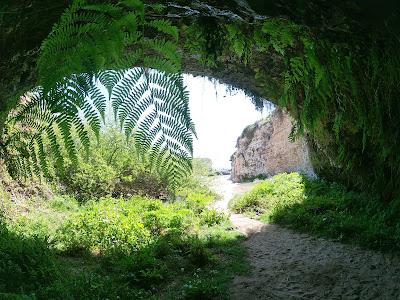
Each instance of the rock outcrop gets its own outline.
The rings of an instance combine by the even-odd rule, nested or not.
[[[299,172],[314,178],[315,174],[309,156],[308,146],[305,138],[299,138],[294,142],[289,142],[289,137],[292,127],[291,117],[280,109],[276,109],[269,118],[258,122],[245,128],[242,134],[237,140],[236,151],[231,157],[232,165],[231,177],[234,182],[239,182],[258,177],[268,177],[283,172]]]

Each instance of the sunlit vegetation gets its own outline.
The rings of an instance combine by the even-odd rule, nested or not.
[[[319,180],[311,180],[297,173],[282,173],[259,183],[250,191],[239,197],[234,198],[229,205],[234,212],[247,214],[266,222],[281,224],[297,230],[331,238],[340,241],[358,244],[366,248],[393,251],[400,251],[400,234],[399,201],[395,201],[388,205],[384,205],[373,199],[374,195],[349,191],[342,185]]]
[[[81,202],[102,197],[112,196],[117,197],[128,197],[134,195],[140,195],[166,199],[171,196],[173,191],[168,183],[168,178],[156,170],[152,169],[148,158],[140,158],[136,147],[131,141],[127,141],[125,136],[117,129],[113,127],[105,128],[97,141],[93,135],[92,144],[88,153],[83,146],[77,149],[78,162],[74,163],[66,158],[63,169],[55,169],[54,172],[53,180],[61,183],[64,187],[67,193],[73,195]]]
[[[170,202],[139,196],[135,196],[127,199],[105,198],[98,200],[93,199],[83,204],[70,196],[56,196],[47,201],[39,198],[24,201],[14,208],[20,210],[18,214],[12,214],[4,208],[0,231],[0,297],[11,299],[154,299],[160,298],[177,299],[223,299],[228,297],[228,288],[233,275],[246,270],[243,250],[240,244],[241,236],[232,229],[226,215],[206,207],[214,198],[209,191],[204,192],[205,188],[197,190],[192,188],[191,193],[181,200]]]
[[[368,4],[347,1],[342,5],[317,3],[308,6],[301,2],[286,1],[282,4],[274,1],[267,5],[261,1],[249,1],[250,5],[255,7],[266,16],[249,21],[243,8],[233,2],[206,2],[203,6],[216,12],[229,11],[226,15],[213,18],[192,14],[188,23],[185,18],[168,18],[171,7],[166,2],[132,0],[119,2],[75,0],[70,3],[61,3],[49,12],[50,21],[39,22],[41,35],[34,35],[26,47],[22,41],[16,43],[20,48],[13,53],[5,42],[19,40],[14,35],[21,31],[30,32],[30,20],[16,27],[18,18],[13,14],[6,14],[0,21],[6,30],[3,41],[5,57],[4,86],[5,111],[0,111],[1,118],[0,127],[15,120],[6,117],[9,111],[21,109],[16,121],[35,128],[29,135],[29,141],[24,141],[20,133],[2,136],[2,156],[14,175],[24,177],[35,166],[34,172],[48,173],[46,158],[51,152],[59,158],[60,147],[66,147],[69,157],[74,161],[76,146],[70,135],[73,130],[78,131],[79,140],[87,147],[89,143],[87,128],[99,133],[107,105],[113,106],[115,116],[123,131],[134,140],[139,152],[149,154],[151,166],[164,171],[171,182],[190,173],[192,146],[192,136],[195,132],[187,105],[187,94],[181,77],[182,63],[186,58],[194,59],[194,70],[212,69],[216,76],[249,69],[235,77],[245,77],[246,81],[220,78],[234,85],[243,86],[259,106],[263,97],[288,110],[295,121],[292,137],[306,132],[309,137],[316,170],[323,176],[354,188],[376,192],[387,201],[394,199],[399,193],[399,138],[397,90],[399,81],[398,36],[398,11],[389,16],[390,10],[383,12],[382,20],[359,20],[360,12],[370,13]],[[4,4],[4,11],[21,11],[30,3],[14,2]],[[31,100],[20,107],[15,100],[26,94]],[[192,5],[190,1],[178,1],[183,11]],[[52,147],[43,147],[44,136],[52,140]],[[63,139],[53,138],[57,127],[62,133]],[[40,17],[41,3],[35,3],[34,9]]]
[[[240,234],[233,229],[226,215],[209,206],[219,196],[206,186],[213,171],[208,159],[193,159],[193,174],[186,177],[184,182],[173,188],[163,173],[153,169],[147,160],[139,158],[135,145],[126,140],[125,136],[114,128],[103,128],[101,136],[97,139],[93,136],[92,145],[88,153],[84,147],[77,147],[77,163],[65,157],[63,169],[49,167],[50,177],[40,183],[38,176],[23,183],[9,178],[4,170],[1,180],[0,275],[0,298],[13,299],[193,299],[223,299],[229,297],[229,288],[233,275],[245,271],[246,267]],[[48,160],[57,160],[56,156],[48,156]]]
[[[400,72],[398,18],[396,11],[384,20],[364,23],[362,2],[345,1],[342,6],[315,1],[305,7],[302,1],[273,1],[268,6],[269,15],[252,16],[263,12],[248,11],[237,1],[178,1],[172,5],[164,1],[126,0],[22,1],[2,1],[0,9],[0,74],[0,160],[7,168],[1,175],[10,174],[16,180],[6,179],[0,187],[0,299],[222,299],[228,297],[231,277],[245,269],[239,234],[232,229],[226,216],[210,208],[210,203],[218,196],[206,187],[207,178],[212,172],[206,161],[192,160],[195,129],[190,116],[187,92],[182,79],[182,60],[190,70],[220,75],[223,81],[245,87],[259,106],[265,98],[288,110],[295,122],[291,137],[307,133],[315,167],[321,178],[339,181],[346,186],[321,180],[309,180],[297,174],[282,174],[262,182],[251,191],[232,201],[231,207],[235,211],[311,233],[376,249],[400,250],[400,112],[398,102]],[[118,130],[106,128],[107,114],[113,115]],[[39,193],[40,186],[48,186],[49,193]]]
[[[235,64],[254,65],[254,82],[264,83],[261,88],[263,96],[281,107],[286,107],[295,121],[291,138],[306,133],[311,146],[314,166],[320,175],[327,179],[337,181],[351,188],[366,190],[378,193],[381,198],[392,199],[399,195],[399,127],[395,115],[399,113],[396,92],[400,76],[400,61],[395,54],[399,45],[398,33],[394,35],[391,28],[398,27],[398,17],[391,19],[394,23],[361,32],[360,28],[349,24],[344,17],[334,25],[338,31],[317,26],[308,26],[286,18],[272,17],[250,25],[245,22],[221,23],[213,19],[200,19],[188,29],[187,47],[192,53],[201,54],[200,58],[203,63],[211,67],[224,69],[224,64],[231,63],[232,56],[236,58]],[[287,1],[282,7],[293,5],[297,8],[286,12],[308,12],[310,8],[303,9],[299,3]],[[318,16],[307,15],[294,17],[308,19]]]

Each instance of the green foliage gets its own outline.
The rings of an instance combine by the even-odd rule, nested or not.
[[[171,203],[164,203],[159,200],[141,197],[134,197],[128,200],[108,198],[79,205],[73,198],[58,196],[48,202],[20,203],[28,211],[25,216],[0,227],[0,282],[1,296],[10,299],[156,299],[162,298],[175,299],[225,299],[232,276],[245,270],[243,258],[245,253],[239,242],[239,234],[228,229],[225,217],[219,215],[200,204],[193,211],[191,203],[183,200]]]
[[[172,186],[176,186],[181,178],[187,176],[191,169],[192,143],[192,136],[194,129],[190,116],[188,105],[188,96],[180,76],[163,74],[155,71],[146,71],[142,69],[133,69],[123,72],[103,72],[100,76],[100,81],[93,82],[89,77],[81,75],[77,79],[86,81],[89,91],[80,89],[78,94],[78,86],[73,87],[71,80],[62,89],[62,94],[57,94],[55,99],[44,97],[41,89],[30,95],[29,99],[9,121],[16,122],[14,132],[10,135],[7,143],[10,151],[7,155],[9,168],[14,174],[23,175],[43,170],[44,175],[51,177],[48,156],[55,156],[55,166],[62,171],[65,164],[65,159],[69,159],[74,165],[78,164],[77,146],[82,144],[88,153],[94,138],[92,132],[98,137],[100,133],[102,115],[103,117],[107,99],[111,99],[116,118],[128,138],[133,134],[133,141],[142,160],[149,158],[150,167],[169,179]],[[109,96],[101,92],[99,84],[101,80],[104,84],[115,79],[114,86],[108,86],[111,90]],[[65,98],[71,89],[74,91],[68,103]],[[86,99],[90,94],[93,102]],[[51,146],[45,150],[43,144]],[[67,153],[67,157],[63,156],[63,151]]]
[[[253,51],[254,42],[252,34],[252,28],[249,26],[242,23],[232,23],[225,26],[227,34],[226,38],[230,47],[232,52],[246,64],[250,61]]]
[[[270,179],[260,182],[250,191],[239,197],[237,197],[230,202],[230,207],[233,211],[241,213],[247,212],[253,212],[260,214],[270,210],[281,203],[285,203],[293,199],[301,199],[304,195],[304,190],[303,177],[296,173],[292,173],[288,174],[284,173],[275,176]]]
[[[215,19],[211,17],[199,17],[195,23],[188,27],[185,31],[187,38],[185,45],[185,49],[190,53],[200,56],[198,61],[208,67],[217,67],[218,63],[218,59],[222,54],[224,50],[225,31],[223,26]]]
[[[115,189],[117,174],[115,169],[106,164],[104,160],[99,159],[94,163],[89,163],[81,162],[78,166],[70,167],[72,169],[66,171],[66,176],[63,182],[67,185],[68,191],[76,196],[79,200],[83,201],[107,196],[111,196]]]
[[[330,148],[331,154],[324,159],[336,161],[337,174],[332,175],[336,177],[342,176],[342,180],[358,188],[377,191],[386,198],[393,199],[399,192],[399,162],[398,158],[400,134],[398,127],[398,110],[392,108],[397,106],[397,96],[390,92],[398,89],[400,61],[395,53],[398,43],[390,38],[382,38],[383,47],[379,46],[374,37],[363,37],[349,36],[346,42],[334,41],[327,38],[320,38],[308,28],[288,21],[271,19],[265,22],[262,29],[270,48],[284,57],[285,70],[282,74],[282,84],[281,97],[277,99],[280,105],[288,108],[297,121],[295,131],[299,134],[306,132],[323,148]]]
[[[59,196],[61,195],[55,195],[49,202],[49,206],[50,208],[56,210],[54,211],[64,212],[68,211],[72,212],[77,210],[79,207],[78,203],[75,198],[72,197],[67,195]]]
[[[184,200],[188,208],[200,214],[206,206],[216,199],[221,197],[210,189],[209,185],[211,178],[207,178],[212,175],[211,170],[211,160],[204,158],[194,158],[193,165],[193,171],[191,175],[187,177],[185,181],[179,187],[176,192],[176,198],[179,199]]]
[[[118,130],[111,127],[106,127],[95,143],[91,145],[89,153],[86,152],[84,148],[78,149],[78,163],[75,165],[68,161],[65,162],[65,167],[62,173],[58,174],[58,183],[63,186],[66,193],[73,195],[80,201],[84,202],[88,200],[111,196],[128,198],[134,195],[142,195],[157,198],[167,199],[171,193],[171,188],[165,175],[155,171],[151,171],[151,165],[148,158],[140,159],[134,144],[127,141],[125,135]],[[52,158],[53,162],[57,158]]]
[[[82,0],[74,0],[70,6],[64,13],[42,45],[41,53],[38,64],[40,84],[51,89],[55,83],[72,74],[80,74],[85,73],[94,74],[101,70],[115,69],[120,70],[140,65],[146,68],[153,68],[174,73],[179,70],[179,57],[176,52],[177,29],[167,20],[146,21],[143,2],[136,0],[123,1],[116,4]],[[152,32],[152,36],[145,35],[146,30]],[[147,55],[146,51],[152,51],[152,56]]]
[[[55,257],[47,247],[46,241],[39,238],[31,237],[22,237],[9,230],[3,220],[1,220],[0,227],[0,279],[1,277],[0,288],[0,292],[10,292],[23,293],[38,289],[42,286],[50,284],[53,276],[57,271],[55,261]],[[13,296],[10,293],[9,297]]]
[[[177,192],[177,198],[185,201],[186,205],[191,209],[199,213],[202,211],[205,206],[209,204],[219,196],[209,189],[205,184],[190,178],[186,184],[180,187]]]
[[[345,22],[336,28],[325,29],[309,26],[284,18],[276,17],[255,21],[250,25],[248,21],[219,22],[205,18],[186,29],[186,48],[199,56],[200,62],[214,69],[223,68],[226,63],[244,65],[254,73],[254,78],[257,82],[257,91],[280,106],[286,108],[296,121],[293,127],[291,139],[306,133],[310,138],[315,166],[320,175],[331,180],[339,180],[344,184],[353,188],[377,192],[387,200],[396,198],[399,194],[400,162],[398,154],[400,150],[399,110],[396,91],[399,90],[400,74],[400,61],[397,53],[400,46],[398,36],[390,30],[390,26],[376,32],[366,32],[356,31],[352,25]]]
[[[133,175],[123,176],[118,179],[113,195],[121,197],[129,197],[133,195],[140,195],[145,196],[152,197],[165,200],[171,197],[172,193],[171,188],[166,180],[162,178],[159,174],[153,173],[146,171],[139,171]]]
[[[208,209],[203,211],[202,211],[200,215],[201,220],[201,224],[204,225],[212,226],[221,224],[222,223],[227,220],[225,215],[222,213],[214,209]]]
[[[133,135],[135,144],[140,155],[150,157],[151,167],[165,174],[173,187],[190,172],[191,166],[193,125],[188,106],[188,94],[184,87],[182,78],[179,74],[180,57],[177,49],[178,31],[168,20],[145,20],[144,5],[139,1],[125,1],[115,4],[97,4],[83,0],[75,0],[63,15],[43,44],[38,64],[40,86],[26,96],[24,101],[10,117],[8,121],[13,129],[6,136],[6,144],[4,156],[12,174],[18,176],[42,172],[47,178],[52,176],[47,157],[51,151],[56,158],[56,168],[62,168],[64,164],[63,149],[67,153],[70,161],[76,166],[78,160],[76,151],[78,142],[89,150],[91,141],[90,136],[91,130],[98,138],[108,102],[112,106],[115,116],[128,139]],[[51,146],[46,149],[43,145],[47,142]],[[138,65],[142,67],[128,69]]]
[[[361,194],[346,190],[342,185],[318,180],[310,180],[296,173],[284,173],[273,177],[258,184],[250,191],[230,202],[230,207],[236,212],[245,213],[259,217],[265,221],[270,221],[303,231],[340,240],[346,242],[356,243],[367,248],[383,250],[396,251],[400,250],[400,223],[397,217],[399,213],[399,200],[397,199],[388,204],[383,204],[376,200],[373,195]]]
[[[192,223],[193,215],[191,211],[181,206],[173,204],[164,204],[159,200],[147,199],[136,197],[128,201],[122,199],[116,200],[107,198],[96,202],[90,202],[79,212],[70,218],[60,229],[60,241],[66,249],[79,247],[83,247],[92,252],[107,253],[115,252],[128,254],[141,249],[150,243],[161,234],[165,234],[171,230],[185,230],[187,226]]]
[[[393,199],[399,194],[400,160],[398,155],[400,148],[399,113],[397,100],[400,78],[399,40],[395,25],[398,20],[396,12],[379,26],[371,26],[357,19],[352,6],[349,15],[340,9],[330,18],[319,16],[323,5],[315,5],[304,10],[301,3],[270,10],[271,14],[287,10],[286,17],[256,18],[252,20],[237,18],[232,23],[230,17],[217,18],[201,15],[189,26],[183,24],[181,33],[170,21],[160,18],[160,14],[168,14],[165,3],[151,1],[145,5],[137,0],[115,2],[74,0],[42,45],[38,65],[38,88],[32,97],[45,98],[39,108],[31,108],[33,125],[35,138],[31,139],[31,133],[12,129],[1,148],[10,170],[24,174],[39,174],[42,168],[46,176],[52,175],[45,158],[48,154],[43,137],[37,136],[44,128],[57,158],[57,169],[64,164],[58,145],[62,142],[73,162],[75,158],[71,130],[76,130],[82,143],[87,146],[86,122],[96,133],[105,109],[103,94],[93,88],[99,80],[110,93],[125,74],[119,72],[138,65],[145,74],[151,67],[171,74],[180,70],[179,35],[186,38],[184,49],[208,67],[211,73],[225,63],[238,66],[257,81],[255,92],[286,107],[298,122],[294,127],[293,136],[306,132],[315,143],[316,161],[321,162],[317,167],[325,177],[340,178],[342,182],[357,188],[379,191],[387,199]],[[183,132],[176,119],[164,118],[164,108],[150,115],[164,124],[159,126],[147,120],[144,127],[136,126],[138,117],[133,111],[135,107],[142,112],[144,107],[157,102],[154,91],[151,102],[141,88],[152,83],[149,73],[132,92],[137,96],[141,94],[143,102],[127,102],[119,116],[128,135],[142,129],[145,134],[138,134],[138,142],[145,150],[160,149],[152,154],[154,166],[166,171],[171,179],[183,176],[189,172],[190,142],[185,134],[194,132],[186,119]],[[24,64],[5,69],[12,71],[9,87],[14,91],[23,88],[17,85],[35,80],[35,75],[30,66],[36,57],[34,53],[25,53],[21,50],[33,49],[34,38],[18,40],[18,54],[6,49],[6,57]],[[4,41],[17,41],[19,37],[14,37],[24,26],[8,26],[14,18],[5,14],[4,19],[7,29]],[[175,97],[167,92],[177,85],[168,83],[161,94],[171,99],[173,112],[181,111]],[[58,120],[55,125],[47,113],[37,112],[44,107]],[[53,133],[59,129],[64,137],[58,142]],[[181,153],[176,149],[182,142],[188,151]],[[38,23],[47,29],[49,23],[43,17]],[[77,116],[76,110],[82,110],[86,123]],[[162,142],[158,139],[160,131],[165,138]],[[270,9],[258,7],[266,14]],[[119,100],[113,99],[114,105],[119,106]],[[6,103],[14,103],[14,99],[7,99]],[[133,98],[131,93],[122,99]],[[82,101],[89,96],[93,101]],[[159,130],[150,130],[152,124]],[[21,47],[25,40],[29,46]],[[16,8],[15,13],[19,15],[21,10]],[[32,17],[26,24],[33,24]],[[176,132],[169,127],[173,124]],[[190,4],[183,0],[182,5]]]
[[[184,289],[185,299],[229,299],[222,289],[218,287],[218,285],[214,278],[207,279],[194,278],[196,279],[191,280],[185,284]]]
[[[207,158],[193,158],[192,165],[192,169],[193,167],[192,173],[194,177],[206,176],[210,176],[214,174],[213,172],[212,163],[211,159]]]

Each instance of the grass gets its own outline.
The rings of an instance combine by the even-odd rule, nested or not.
[[[356,244],[366,248],[387,251],[400,251],[400,199],[384,204],[372,195],[349,191],[343,186],[333,183],[329,183],[322,180],[310,180],[296,173],[284,174],[277,175],[258,184],[250,191],[232,200],[229,208],[238,213],[243,213],[259,219],[265,222],[271,222],[283,225],[300,231],[341,241]]]
[[[246,271],[247,267],[244,250],[241,245],[242,237],[232,229],[226,216],[206,207],[212,199],[209,192],[203,194],[192,191],[185,197],[178,201],[167,203],[159,200],[137,196],[126,200],[107,198],[82,204],[70,197],[57,197],[47,202],[27,201],[24,205],[24,213],[13,214],[19,216],[13,219],[3,216],[0,226],[0,299],[228,299],[229,286],[234,275]]]

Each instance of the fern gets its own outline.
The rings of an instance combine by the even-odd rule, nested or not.
[[[98,137],[105,119],[106,108],[110,104],[114,111],[114,115],[128,139],[132,137],[143,158],[149,156],[152,167],[158,169],[174,186],[191,171],[192,148],[194,129],[188,106],[188,96],[179,73],[181,56],[177,50],[178,30],[167,20],[146,20],[143,3],[136,0],[127,0],[116,3],[99,3],[83,0],[75,0],[63,15],[43,44],[38,64],[39,78],[40,85],[28,96],[29,100],[19,106],[9,120],[9,124],[18,130],[8,137],[10,149],[18,149],[15,154],[6,153],[14,158],[9,160],[10,168],[17,177],[28,173],[27,168],[33,167],[36,174],[43,173],[47,178],[52,176],[47,156],[54,156],[57,170],[61,172],[65,161],[63,153],[67,153],[68,158],[75,166],[78,162],[77,149],[81,144],[88,152],[91,144],[90,135],[92,131]],[[24,140],[19,139],[21,128],[30,128],[24,135]],[[21,153],[24,148],[31,151]]]
[[[143,157],[149,155],[151,164],[161,173],[170,178],[173,185],[177,185],[177,179],[185,177],[191,169],[191,157],[193,152],[192,145],[193,141],[192,136],[195,132],[194,126],[191,120],[188,104],[188,94],[184,87],[182,76],[141,68],[127,70],[114,87],[111,94],[112,105],[115,115],[128,138],[133,135],[136,146]]]
[[[46,140],[55,153],[58,144],[74,161],[77,144],[88,147],[88,129],[100,135],[107,105],[111,105],[122,130],[133,139],[143,155],[150,155],[153,167],[163,171],[168,177],[181,177],[189,170],[193,127],[187,107],[187,96],[179,75],[181,58],[178,49],[179,30],[167,20],[147,20],[145,8],[151,8],[155,11],[164,11],[165,6],[152,3],[147,6],[137,0],[108,1],[92,0],[74,0],[43,44],[38,64],[39,86],[32,94],[32,101],[18,109],[14,128],[5,134],[8,139],[1,148],[11,169],[29,171],[27,165],[37,175],[39,168],[51,168],[40,160],[43,154],[41,142]],[[400,78],[399,38],[385,26],[382,30],[351,32],[354,24],[343,24],[344,30],[308,27],[283,18],[270,18],[226,24],[225,19],[201,17],[184,29],[185,43],[183,47],[209,68],[215,68],[228,61],[246,64],[255,77],[260,94],[273,99],[280,105],[286,107],[297,121],[292,137],[305,131],[331,156],[327,159],[337,171],[338,177],[347,172],[343,178],[358,187],[377,188],[397,196],[400,192],[400,143],[398,94]],[[59,139],[50,132],[59,132]],[[60,158],[56,165],[64,164]]]
[[[64,158],[61,149],[65,149],[69,158],[74,164],[78,164],[77,145],[83,145],[88,151],[90,146],[90,131],[98,136],[101,132],[101,127],[104,122],[105,108],[109,102],[113,108],[115,117],[128,139],[132,137],[143,159],[149,158],[152,167],[156,169],[169,180],[172,186],[176,186],[181,178],[186,177],[191,170],[191,163],[194,126],[191,120],[188,104],[188,94],[185,89],[181,75],[140,68],[136,68],[125,71],[102,71],[91,78],[86,75],[75,76],[58,84],[56,88],[44,94],[43,89],[38,88],[32,94],[29,101],[21,106],[8,123],[14,122],[18,126],[32,129],[30,137],[26,142],[32,150],[28,156],[18,154],[24,162],[28,159],[34,166],[36,170],[40,169],[46,177],[51,177],[46,157],[54,156],[59,171],[63,171]],[[20,165],[16,173],[24,174],[28,172]],[[105,82],[109,92],[105,92],[101,81]],[[49,144],[49,149],[45,152],[44,143]]]

